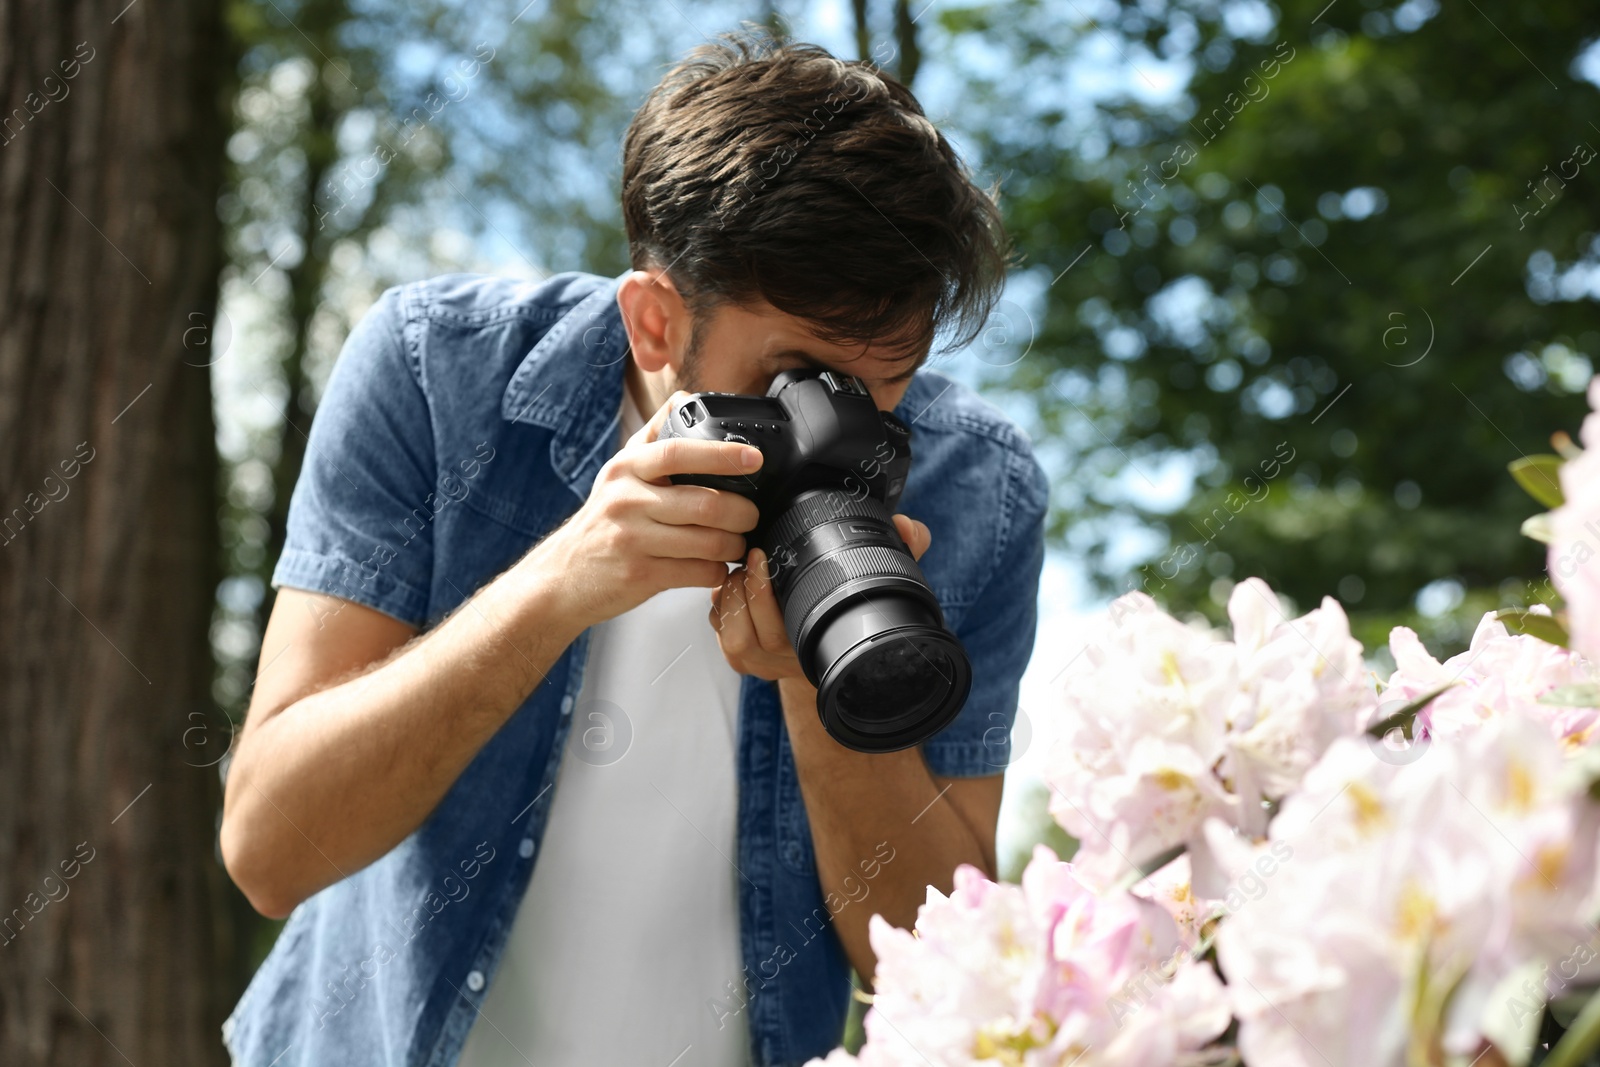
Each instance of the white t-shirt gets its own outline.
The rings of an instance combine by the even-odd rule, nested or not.
[[[741,677],[727,664],[708,619],[709,588],[669,589],[591,630],[587,665],[538,858],[497,969],[458,1063],[462,1067],[589,1067],[731,1067],[748,1063],[747,1023],[743,1012],[718,1021],[717,1004],[727,1006],[730,987],[742,989],[736,837],[736,740]],[[621,437],[625,441],[645,420],[624,388]]]

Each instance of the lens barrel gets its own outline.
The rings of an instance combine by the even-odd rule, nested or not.
[[[971,685],[971,666],[959,641],[944,627],[941,606],[894,526],[888,509],[877,499],[838,488],[812,488],[797,495],[761,538],[788,633],[806,676],[818,690],[819,715],[827,732],[842,744],[863,752],[888,752],[917,745],[947,725],[962,708]]]

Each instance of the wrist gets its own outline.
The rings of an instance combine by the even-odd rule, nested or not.
[[[777,683],[783,713],[791,744],[798,759],[810,759],[812,752],[835,758],[847,758],[856,754],[829,735],[822,724],[817,705],[818,691],[804,675],[782,677]]]
[[[816,715],[817,690],[802,673],[780,677],[776,682],[782,703],[787,713],[792,704],[810,712],[814,719]]]
[[[592,617],[585,609],[593,598],[579,595],[570,580],[571,568],[561,563],[552,535],[521,558],[504,576],[511,582],[511,598],[516,607],[516,628],[525,632],[531,627],[556,640],[563,649],[584,630],[602,620]]]

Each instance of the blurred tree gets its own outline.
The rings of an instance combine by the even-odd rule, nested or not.
[[[1018,291],[1040,296],[1044,314],[1030,354],[1010,369],[1008,384],[1035,396],[1046,440],[1080,475],[1058,488],[1056,531],[1089,560],[1105,592],[1142,587],[1173,607],[1219,618],[1233,579],[1259,574],[1305,609],[1327,594],[1343,600],[1369,649],[1419,606],[1441,617],[1430,634],[1444,644],[1462,643],[1478,613],[1500,601],[1527,603],[1542,572],[1541,547],[1517,534],[1520,521],[1539,509],[1504,472],[1519,454],[1548,451],[1551,431],[1576,428],[1599,340],[1593,300],[1600,292],[1597,94],[1578,62],[1600,31],[1592,10],[1557,3],[1441,10],[1435,0],[1286,0],[1280,3],[1100,3],[1098,24],[1040,2],[946,11],[945,26],[1009,43],[1004,71],[975,78],[973,110],[996,117],[980,134],[984,155],[1008,173],[1005,207],[1026,264]],[[1070,75],[1093,60],[1126,79],[1110,92]]]
[[[246,707],[260,633],[273,602],[267,579],[282,547],[289,503],[322,384],[350,326],[389,284],[453,270],[493,269],[476,251],[480,243],[509,251],[516,270],[535,277],[550,272],[543,264],[616,272],[626,265],[613,179],[622,129],[652,65],[608,62],[609,58],[665,59],[665,39],[639,35],[616,3],[571,1],[481,9],[444,1],[353,6],[345,0],[233,1],[228,12],[242,51],[226,185],[219,206],[227,234],[223,292],[241,342],[234,354],[214,349],[222,411],[224,581],[219,590],[215,642],[219,662],[216,697],[236,722]]]
[[[185,356],[212,329],[222,242],[216,214],[232,59],[217,3],[136,4],[121,0],[0,1],[0,84],[9,103],[0,156],[0,384],[0,708],[6,740],[0,747],[0,1061],[6,1064],[223,1063],[217,1032],[236,992],[216,979],[230,950],[225,877],[213,857],[214,822],[220,799],[215,771],[193,767],[188,744],[208,729],[210,664],[206,635],[216,577],[215,456],[208,375]]]

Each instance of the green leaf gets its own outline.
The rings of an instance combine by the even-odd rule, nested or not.
[[[1449,683],[1409,703],[1402,708],[1369,727],[1366,732],[1370,736],[1380,739],[1384,738],[1395,728],[1401,728],[1407,740],[1412,740],[1414,721],[1417,714],[1431,702],[1455,683]]]
[[[1553,538],[1553,533],[1550,522],[1550,514],[1546,512],[1534,515],[1525,520],[1521,525],[1520,530],[1523,535],[1545,544],[1550,544]]]
[[[1600,1047],[1600,994],[1596,994],[1584,1006],[1548,1057],[1543,1060],[1543,1067],[1582,1067],[1591,1053]]]
[[[1523,456],[1508,464],[1508,469],[1521,487],[1540,503],[1549,508],[1560,507],[1564,502],[1558,472],[1564,461],[1560,456],[1552,454],[1537,454],[1530,456]]]
[[[1512,609],[1497,612],[1496,618],[1505,624],[1511,633],[1529,635],[1554,645],[1565,648],[1569,647],[1569,638],[1566,628],[1552,615]]]
[[[1600,707],[1600,683],[1581,683],[1567,686],[1558,687],[1543,694],[1538,698],[1538,703],[1566,707]]]
[[[1186,852],[1186,845],[1180,843],[1139,864],[1115,885],[1115,891],[1125,891],[1152,874],[1160,870],[1181,856]]]

